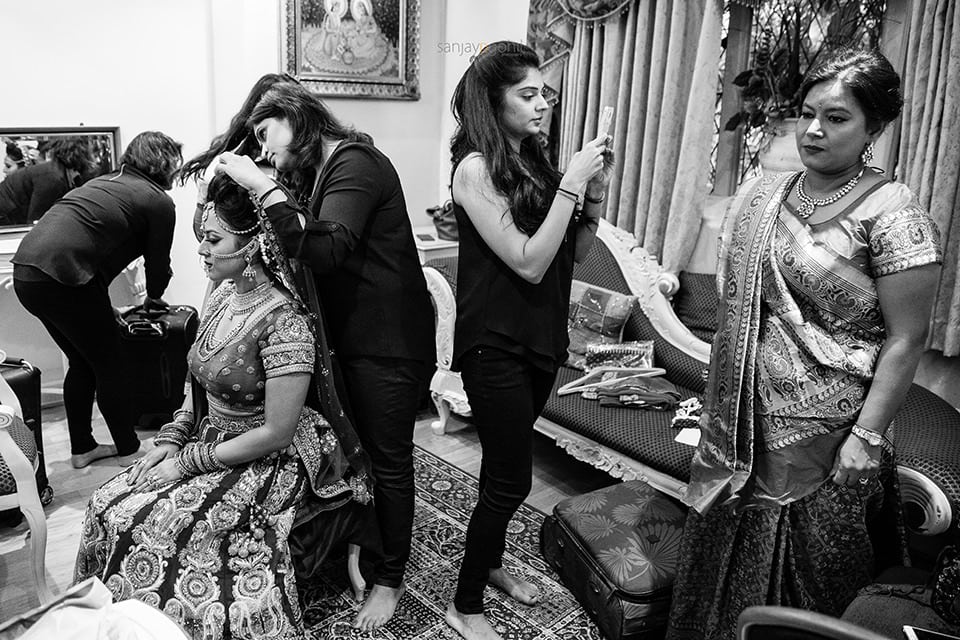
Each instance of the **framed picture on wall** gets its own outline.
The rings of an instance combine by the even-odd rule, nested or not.
[[[284,70],[319,95],[333,97],[418,100],[420,96],[419,68],[420,0],[284,0]]]

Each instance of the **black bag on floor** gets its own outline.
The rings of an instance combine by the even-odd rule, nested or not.
[[[53,491],[49,484],[46,471],[42,437],[41,394],[41,372],[26,361],[18,358],[8,358],[0,363],[0,374],[14,392],[21,406],[24,422],[33,434],[35,439],[38,459],[38,467],[36,473],[36,481],[42,505],[49,505],[53,498]]]
[[[140,306],[132,308],[119,316],[122,348],[132,380],[131,389],[137,425],[154,429],[171,420],[173,412],[182,405],[188,373],[186,355],[196,337],[198,326],[197,309],[186,305],[175,305],[163,311],[146,311]]]
[[[559,502],[543,523],[540,534],[541,551],[545,559],[557,572],[563,582],[609,640],[651,640],[663,638],[668,620],[671,593],[679,557],[680,543],[686,512],[675,502],[640,480],[621,483]]]

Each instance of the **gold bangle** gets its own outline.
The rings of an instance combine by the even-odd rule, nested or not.
[[[871,446],[881,446],[884,441],[884,437],[881,433],[866,428],[856,423],[851,427],[851,433],[864,441]]]

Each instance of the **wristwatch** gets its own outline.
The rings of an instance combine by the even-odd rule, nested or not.
[[[858,424],[854,424],[850,432],[864,441],[871,446],[881,446],[883,443],[883,435],[875,431],[863,427]]]

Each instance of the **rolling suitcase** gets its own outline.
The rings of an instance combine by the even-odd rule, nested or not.
[[[41,502],[46,507],[53,499],[53,490],[50,486],[46,471],[42,437],[41,396],[41,371],[24,360],[15,358],[8,358],[0,363],[0,374],[14,392],[21,406],[24,422],[33,434],[36,445],[38,461],[36,480]],[[12,520],[20,520],[15,515]],[[9,513],[6,518],[11,518]]]
[[[121,335],[122,350],[133,382],[130,386],[137,425],[148,428],[155,428],[171,420],[173,412],[182,405],[187,377],[187,353],[195,339],[198,327],[197,309],[186,305],[171,306],[165,311],[145,311],[140,305],[121,314],[118,319]]]
[[[651,640],[663,638],[668,620],[671,594],[679,557],[680,543],[686,512],[674,501],[638,480],[621,483],[561,501],[544,521],[540,533],[541,552],[546,560],[558,573],[562,581],[593,619],[608,640]]]

